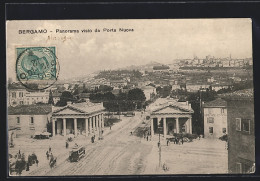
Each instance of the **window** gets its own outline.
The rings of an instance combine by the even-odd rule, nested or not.
[[[207,123],[214,123],[214,117],[208,117],[207,119]]]
[[[12,92],[12,98],[16,98],[16,92]]]
[[[226,134],[224,133],[226,133],[226,128],[222,128],[222,133]]]
[[[208,114],[212,114],[212,109],[210,108],[208,108]]]
[[[242,119],[242,130],[245,132],[250,132],[250,120],[248,119]]]
[[[23,101],[20,101],[20,105],[23,105]]]
[[[236,173],[242,173],[242,164],[240,163],[236,163]]]
[[[224,110],[226,109],[222,108],[221,109],[221,114],[224,114]]]
[[[209,133],[212,134],[213,134],[213,127],[209,127]]]
[[[30,117],[30,124],[34,124],[34,117]]]
[[[23,97],[23,92],[19,92],[19,97]]]
[[[241,118],[236,118],[236,129],[237,131],[241,131]]]
[[[18,117],[16,118],[17,124],[20,124],[20,117]]]

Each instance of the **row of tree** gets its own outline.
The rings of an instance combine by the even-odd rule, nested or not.
[[[144,105],[146,98],[144,94],[143,90],[139,89],[140,88],[136,88],[128,91],[128,93],[125,93],[121,92],[117,95],[114,95],[114,94],[110,92],[102,93],[90,94],[90,101],[93,102],[103,102],[104,107],[109,111],[113,112],[130,111],[137,109],[141,109],[144,108]]]

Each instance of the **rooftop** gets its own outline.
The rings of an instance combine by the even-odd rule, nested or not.
[[[227,102],[224,100],[220,98],[218,98],[212,101],[208,102],[207,101],[204,105],[203,103],[203,107],[227,107]]]
[[[8,107],[8,115],[42,115],[49,114],[52,110],[52,106],[48,104],[37,104],[33,105],[21,105],[14,107]]]
[[[177,102],[179,101],[171,98],[160,98],[155,101],[155,102],[150,105],[149,104],[148,110],[151,112],[155,112],[155,111],[163,109],[170,106],[170,107],[174,107],[183,111],[192,113],[194,112],[192,108],[191,109],[191,105],[187,102],[189,101],[183,102]]]
[[[254,98],[254,93],[253,89],[243,89],[245,90],[241,90],[229,93],[220,94],[218,95],[219,97],[224,99],[227,100],[253,100]]]
[[[58,112],[59,112],[66,109],[66,108],[75,110],[76,111],[80,113],[78,114],[90,114],[101,111],[105,110],[105,108],[104,108],[102,103],[92,103],[88,101],[88,102],[77,103],[73,104],[68,104],[67,106],[61,107],[53,107],[53,113],[56,114],[56,113],[59,114]]]

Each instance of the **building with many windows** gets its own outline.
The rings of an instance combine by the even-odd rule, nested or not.
[[[49,90],[44,90],[30,91],[26,90],[26,88],[20,84],[10,84],[8,87],[8,106],[28,105],[39,103],[48,103],[49,97]]]
[[[231,93],[222,94],[221,97],[227,101],[227,111],[228,133],[228,167],[229,173],[253,173],[255,169],[255,132],[254,109],[254,102],[253,89],[245,89],[247,90],[242,90]]]
[[[204,126],[204,137],[207,138],[217,138],[217,139],[225,134],[227,134],[227,105],[226,101],[220,98],[217,99],[203,104],[203,108]]]

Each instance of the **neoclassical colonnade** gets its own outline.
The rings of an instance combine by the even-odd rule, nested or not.
[[[68,134],[73,134],[76,136],[85,133],[85,137],[86,136],[97,133],[100,134],[104,128],[104,116],[103,112],[99,112],[99,113],[89,115],[75,114],[53,114],[52,119],[52,134],[54,137],[57,133],[58,134],[65,136]]]
[[[156,128],[157,130],[159,126],[162,121],[163,132],[164,138],[165,136],[171,133],[183,133],[183,132],[192,134],[192,121],[191,114],[151,114],[150,120],[151,122],[151,136],[154,136],[155,130]]]

